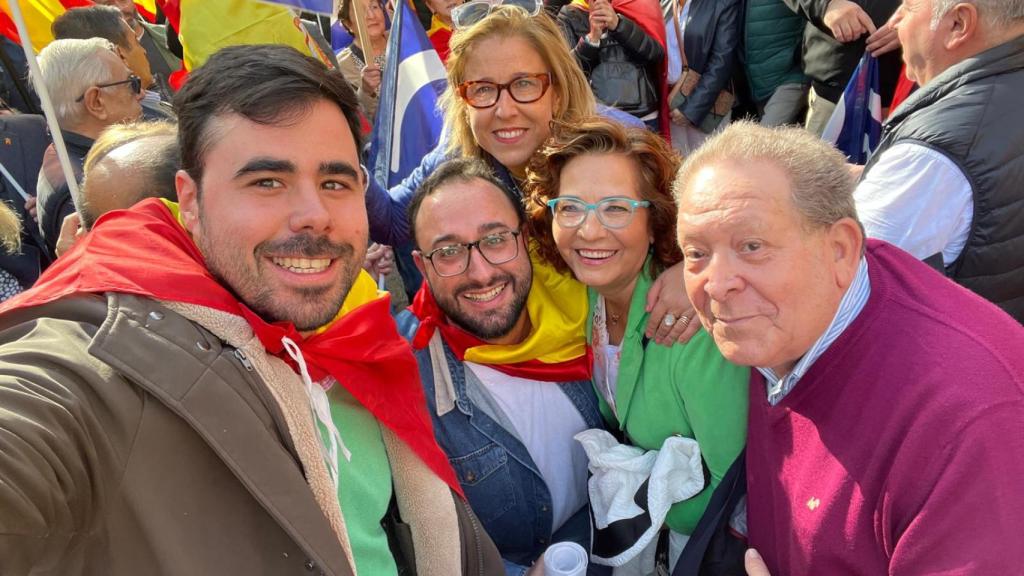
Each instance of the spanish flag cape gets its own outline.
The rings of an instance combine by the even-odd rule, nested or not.
[[[312,379],[319,382],[330,374],[383,425],[394,432],[429,468],[459,494],[463,493],[447,458],[435,441],[415,358],[390,317],[390,297],[377,291],[375,282],[364,272],[359,276],[335,321],[308,337],[302,337],[293,325],[285,322],[267,323],[211,276],[195,243],[177,220],[177,204],[149,198],[127,211],[114,211],[100,218],[94,230],[45,271],[33,288],[0,305],[0,313],[39,305],[78,294],[116,292],[207,307],[245,318],[268,352],[292,364],[281,341],[285,335],[298,344]]]
[[[666,24],[658,0],[611,0],[612,6],[615,11],[636,23],[645,33],[656,41],[667,54]],[[657,71],[659,102],[659,131],[666,139],[670,139],[671,126],[668,107],[667,56],[658,65]],[[573,0],[570,4],[590,13],[589,0]]]
[[[533,262],[533,278],[526,306],[531,322],[531,333],[520,343],[512,345],[490,345],[450,322],[438,305],[425,281],[408,309],[421,321],[413,340],[413,348],[424,349],[437,329],[459,360],[487,365],[506,374],[528,379],[553,382],[589,380],[591,376],[592,355],[584,337],[588,307],[586,287],[568,275],[561,273],[539,258],[530,258]]]

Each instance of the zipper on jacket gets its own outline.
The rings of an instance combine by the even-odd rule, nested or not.
[[[483,576],[484,572],[484,561],[480,541],[480,528],[474,514],[466,501],[457,495],[453,494],[453,496],[463,507],[467,511],[474,533],[474,548],[476,552],[476,556],[478,565],[478,569],[477,574]]]
[[[254,367],[243,352],[239,349],[235,349],[233,354],[242,364],[246,371],[250,372],[254,372]]]

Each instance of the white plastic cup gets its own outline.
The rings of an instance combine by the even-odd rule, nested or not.
[[[547,549],[543,556],[545,576],[585,576],[588,565],[588,556],[583,547],[573,542],[560,542],[552,545]]]

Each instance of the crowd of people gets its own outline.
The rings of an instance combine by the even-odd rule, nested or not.
[[[284,45],[240,45],[218,50],[173,93],[166,80],[180,65],[166,29],[143,20],[128,0],[107,0],[58,15],[32,82],[48,93],[72,165],[66,173],[44,118],[10,109],[0,120],[0,574],[306,574],[544,575],[552,544],[573,543],[584,550],[589,575],[1023,574],[1024,503],[1016,476],[1024,467],[1024,117],[1015,106],[1024,87],[1024,0],[429,0],[429,38],[446,65],[442,140],[401,183],[387,190],[366,169],[366,138],[377,113],[393,7],[374,0],[342,0],[337,17],[355,39],[328,64]],[[864,54],[880,58],[886,119],[880,144],[865,167],[854,165],[820,136]],[[382,291],[398,260],[408,262],[423,282]],[[892,98],[900,74],[918,86],[903,102]]]

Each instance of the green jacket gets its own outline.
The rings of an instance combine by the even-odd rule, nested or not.
[[[802,71],[801,50],[805,21],[781,0],[747,0],[744,28],[744,66],[748,76],[752,96],[757,103],[765,103],[779,86],[790,83],[802,83],[807,81]]]
[[[724,359],[710,336],[702,328],[686,345],[660,346],[652,340],[645,345],[644,329],[648,316],[645,310],[645,300],[652,281],[645,266],[634,290],[623,340],[616,390],[617,419],[599,392],[601,410],[608,422],[622,430],[633,445],[650,450],[660,449],[664,440],[674,434],[697,440],[711,477],[709,486],[693,498],[677,503],[670,509],[666,522],[673,531],[690,535],[703,514],[712,493],[745,445],[747,425],[749,368],[732,365]],[[588,292],[590,308],[587,326],[588,341],[592,341],[592,320],[598,294],[591,288]]]

